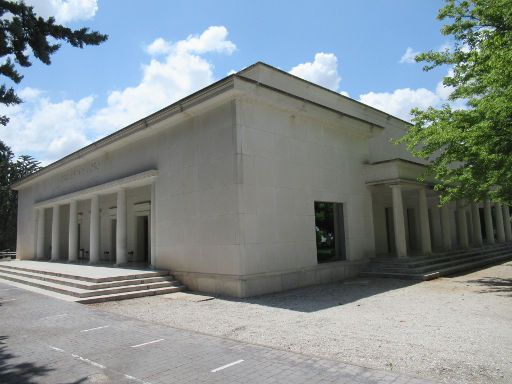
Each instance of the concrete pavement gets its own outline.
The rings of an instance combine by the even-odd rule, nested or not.
[[[285,383],[336,383],[359,384],[393,383],[398,384],[425,384],[434,382],[392,372],[369,369],[343,363],[235,341],[140,321],[109,313],[99,311],[86,306],[42,295],[6,284],[0,283],[0,383],[45,383],[144,383],[148,384],[169,383],[242,383],[246,384]]]

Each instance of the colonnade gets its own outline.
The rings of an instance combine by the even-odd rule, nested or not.
[[[512,230],[509,207],[486,199],[483,203],[486,240],[487,245],[512,241]],[[472,244],[477,247],[483,246],[479,204],[473,203],[469,205],[462,201],[456,201],[456,219],[457,237],[459,241],[458,248],[469,248],[470,243],[468,227],[471,230]],[[396,256],[401,258],[408,257],[407,247],[403,193],[404,186],[400,184],[390,185],[392,193],[394,231]],[[417,194],[419,222],[419,232],[421,252],[424,256],[432,253],[431,229],[429,222],[427,191],[426,186],[418,186],[414,188]],[[441,245],[444,251],[452,250],[455,246],[452,240],[452,215],[450,206],[445,205],[440,208],[436,205],[432,210],[432,218],[438,219],[441,230]],[[492,215],[492,205],[495,209],[496,238],[495,239]]]
[[[127,216],[126,189],[122,188],[116,191],[117,198],[116,215],[116,265],[122,265],[127,263]],[[95,194],[90,197],[90,229],[89,264],[95,264],[100,261],[101,243],[101,231],[100,198],[99,194]],[[74,262],[78,260],[78,198],[65,203],[69,205],[68,248],[68,262]],[[51,260],[55,261],[60,259],[60,238],[61,234],[60,227],[60,210],[64,203],[51,205],[52,213],[51,240]],[[37,211],[36,259],[41,260],[45,258],[45,209],[49,207],[39,207]]]

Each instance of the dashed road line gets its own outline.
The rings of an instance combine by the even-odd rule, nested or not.
[[[238,364],[244,362],[243,358],[242,360],[241,358],[240,360],[238,360],[220,367],[216,368],[210,371],[213,373],[217,372],[230,367]]]
[[[163,339],[159,339],[151,341],[144,343],[131,346],[131,348],[136,348],[147,345],[163,341],[164,340],[166,339],[161,338]]]
[[[123,376],[127,379],[134,381],[140,384],[150,384],[152,383],[139,379],[136,377],[116,371],[105,366],[101,364],[86,358],[75,354],[70,353],[69,355],[73,358],[80,361],[95,367],[118,374]],[[57,351],[61,353],[66,353],[66,351],[60,348],[53,346],[50,345],[49,348],[53,350]]]
[[[0,300],[0,303],[2,303],[15,301],[18,299],[8,299],[4,300]]]
[[[82,330],[80,331],[81,333],[88,332],[101,329],[107,328],[110,326],[108,325],[104,326],[101,326],[93,328]]]
[[[100,364],[88,359],[75,354],[71,354],[72,357],[86,363],[91,365],[102,369],[106,369],[106,367],[104,365]]]
[[[50,319],[63,317],[70,316],[66,313],[63,314],[53,315],[46,316],[39,319],[40,320]]]

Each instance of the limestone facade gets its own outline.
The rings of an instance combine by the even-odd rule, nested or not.
[[[395,255],[400,257],[511,240],[510,208],[488,202],[470,205],[463,202],[439,208],[437,197],[431,187],[433,180],[417,181],[425,165],[391,140],[404,134],[408,124],[397,118],[261,63],[256,64],[226,78],[48,166],[18,183],[19,203],[17,258],[22,259],[48,259],[124,265],[134,263],[170,270],[192,290],[243,297],[353,277],[371,257]],[[336,203],[335,227],[337,246],[344,248],[332,262],[319,263],[319,241],[331,241],[319,233],[315,202]]]

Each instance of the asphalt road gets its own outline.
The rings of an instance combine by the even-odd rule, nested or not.
[[[97,310],[86,306],[57,299],[0,283],[0,383],[26,384],[37,383],[61,384],[98,383],[143,383],[147,384],[170,383],[240,383],[247,384],[286,383],[361,383],[427,384],[433,382],[388,371],[380,371],[318,358],[149,323]]]

